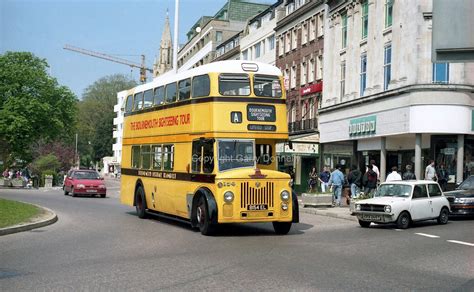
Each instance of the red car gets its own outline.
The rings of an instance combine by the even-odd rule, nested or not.
[[[106,187],[103,180],[100,176],[97,171],[93,170],[71,170],[65,179],[63,187],[64,195],[68,195],[70,193],[72,197],[76,197],[78,195],[93,195],[91,196],[99,195],[103,198],[107,197],[106,196]]]

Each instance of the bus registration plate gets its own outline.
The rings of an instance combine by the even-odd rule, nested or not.
[[[262,210],[268,210],[268,205],[266,204],[258,204],[256,205],[249,205],[247,206],[247,210],[251,211]]]

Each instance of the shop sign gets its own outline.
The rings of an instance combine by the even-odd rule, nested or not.
[[[318,83],[307,86],[300,89],[300,95],[303,96],[318,92],[321,92],[322,90],[323,83],[322,82],[318,82]]]
[[[369,116],[350,120],[349,129],[349,136],[358,136],[362,135],[375,134],[376,132],[376,117],[375,115],[373,116]]]

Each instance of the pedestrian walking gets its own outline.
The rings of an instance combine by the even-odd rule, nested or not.
[[[434,160],[430,160],[428,165],[425,170],[425,178],[426,180],[430,180],[437,181],[438,179],[436,172],[435,165],[435,164]]]
[[[345,179],[343,174],[341,171],[341,167],[338,163],[335,170],[331,173],[330,179],[328,183],[332,188],[333,192],[333,197],[334,205],[340,207],[342,203],[341,198],[342,200],[342,188],[344,184]]]
[[[438,181],[439,184],[443,192],[444,191],[446,190],[447,183],[449,179],[449,176],[444,164],[445,163],[441,163],[437,173]]]
[[[377,182],[378,178],[377,173],[373,170],[373,166],[374,165],[370,164],[367,166],[367,170],[363,178],[363,183],[365,187],[365,192],[366,194],[370,194],[372,196],[377,186]]]
[[[416,180],[416,175],[410,170],[412,170],[412,166],[408,164],[407,166],[406,164],[406,170],[403,174],[402,176],[402,180]]]
[[[309,174],[309,178],[308,182],[309,188],[309,193],[314,192],[315,188],[317,184],[318,175],[315,167],[314,166]]]
[[[386,182],[395,181],[401,181],[402,179],[401,175],[398,173],[398,169],[397,166],[394,166],[391,168],[392,172],[387,176],[386,181]]]
[[[375,164],[375,160],[370,160],[370,164],[368,164],[372,166],[372,170],[376,173],[377,177],[378,180],[380,177],[380,173],[379,169]],[[366,172],[368,172],[368,168],[369,169],[367,165]]]
[[[361,172],[356,165],[353,165],[350,172],[349,173],[347,179],[351,189],[351,198],[355,199],[356,198],[358,197],[362,183],[362,174]]]
[[[329,182],[331,174],[330,175],[329,168],[326,166],[324,166],[323,170],[319,175],[318,179],[320,183],[321,187],[321,190],[324,194],[329,188]]]

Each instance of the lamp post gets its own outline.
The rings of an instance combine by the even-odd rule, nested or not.
[[[76,167],[78,155],[77,156],[78,152],[78,133],[76,133],[75,136],[75,149],[74,162],[74,166]]]

